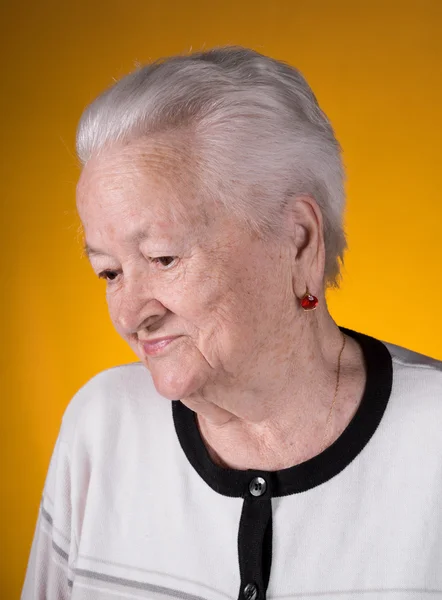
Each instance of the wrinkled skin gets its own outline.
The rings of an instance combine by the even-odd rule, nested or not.
[[[256,235],[219,205],[201,198],[185,156],[164,140],[148,141],[140,140],[121,146],[115,146],[90,160],[84,168],[78,186],[78,209],[83,225],[91,263],[96,274],[107,280],[107,298],[111,319],[116,329],[150,370],[157,390],[168,399],[180,399],[198,413],[201,430],[220,463],[233,463],[222,448],[237,440],[245,448],[247,464],[255,462],[250,456],[255,452],[260,466],[271,454],[270,447],[278,446],[272,465],[280,466],[295,459],[294,447],[309,454],[307,440],[322,429],[334,386],[336,359],[342,337],[327,311],[322,287],[324,263],[321,213],[311,198],[298,198],[287,211],[285,223],[287,233],[272,241]],[[143,342],[165,336],[179,336],[158,355],[150,356],[143,351]],[[313,313],[303,312],[298,303],[307,287],[320,298],[320,307]],[[297,423],[304,433],[295,444],[287,432]],[[346,355],[351,358],[351,341]]]

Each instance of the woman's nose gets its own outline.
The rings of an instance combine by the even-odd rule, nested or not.
[[[110,306],[111,318],[119,332],[124,335],[134,334],[143,329],[150,326],[161,318],[166,314],[167,310],[144,282],[138,281],[130,283],[126,283],[125,288],[116,302],[114,306]]]

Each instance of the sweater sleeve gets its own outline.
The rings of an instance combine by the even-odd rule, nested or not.
[[[58,437],[52,457],[46,480],[22,593],[21,600],[64,600],[70,598],[73,576],[74,555],[71,540],[71,499],[70,462],[68,445]]]

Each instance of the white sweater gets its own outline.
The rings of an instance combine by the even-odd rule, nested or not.
[[[395,600],[442,599],[442,363],[347,330],[362,346],[367,368],[367,387],[357,413],[339,439],[323,453],[299,465],[277,472],[223,470],[212,462],[199,435],[194,414],[178,401],[170,402],[157,394],[147,369],[140,363],[111,369],[96,376],[78,392],[67,408],[49,469],[21,600],[98,600],[123,598],[203,600],[264,600]]]

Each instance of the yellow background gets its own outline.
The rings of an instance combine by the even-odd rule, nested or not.
[[[279,1],[135,0],[7,1],[2,4],[2,134],[2,263],[1,388],[2,517],[1,598],[11,599],[19,596],[47,466],[65,406],[77,388],[98,371],[134,358],[110,327],[102,288],[81,256],[74,205],[74,193],[78,170],[73,148],[76,123],[84,106],[114,79],[133,69],[134,61],[145,62],[163,55],[226,43],[239,43],[292,63],[303,71],[332,121],[343,146],[348,173],[347,227],[349,246],[342,290],[329,295],[331,311],[339,323],[442,359],[442,196],[441,192],[442,74],[442,2],[438,0],[387,0],[368,2],[351,0]]]

